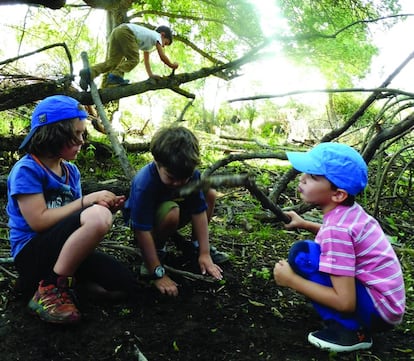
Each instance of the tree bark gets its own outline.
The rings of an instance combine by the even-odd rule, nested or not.
[[[40,5],[54,10],[61,9],[64,5],[65,7],[66,1],[64,0],[40,0],[34,1],[26,0],[28,1],[22,0],[0,0],[0,5],[9,5],[24,4],[38,6]]]
[[[44,6],[48,8],[55,10],[60,9],[66,5],[66,0],[0,0],[0,5],[8,5],[25,4],[35,6]],[[99,9],[112,10],[120,8],[125,9],[129,9],[133,1],[131,0],[84,0],[83,2],[87,5],[93,8]]]

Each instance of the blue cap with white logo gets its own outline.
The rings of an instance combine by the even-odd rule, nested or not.
[[[300,172],[315,175],[320,175],[325,177],[339,188],[343,189],[351,195],[355,195],[359,193],[366,187],[368,179],[368,167],[361,155],[354,149],[346,144],[328,142],[319,144],[307,152],[286,152],[287,156],[293,167]]]
[[[76,99],[63,95],[55,95],[46,98],[39,102],[33,112],[31,120],[31,130],[18,149],[23,149],[33,136],[38,128],[42,126],[65,120],[77,118],[83,119],[87,118],[88,115],[83,106]]]

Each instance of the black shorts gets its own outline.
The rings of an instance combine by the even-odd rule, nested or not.
[[[74,213],[43,233],[39,234],[30,241],[17,255],[14,262],[20,278],[20,284],[24,297],[29,298],[33,295],[37,288],[39,281],[45,278],[52,272],[53,268],[66,241],[71,234],[80,227],[80,211]],[[129,293],[135,292],[136,283],[135,278],[131,271],[113,257],[103,252],[95,250],[83,261],[74,275],[78,282],[88,281],[97,283],[109,291],[113,291],[117,290]]]

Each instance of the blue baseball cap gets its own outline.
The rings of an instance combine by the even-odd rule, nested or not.
[[[355,195],[361,192],[367,184],[368,178],[368,167],[361,155],[353,148],[345,144],[327,142],[319,144],[307,152],[286,152],[288,158],[294,168],[300,172],[315,175],[320,175],[325,177],[339,188],[343,189],[351,195]]]
[[[85,119],[88,115],[83,106],[76,99],[63,95],[55,95],[46,98],[39,102],[32,113],[31,124],[31,130],[20,145],[19,149],[23,149],[33,136],[39,127],[57,122],[76,118]]]

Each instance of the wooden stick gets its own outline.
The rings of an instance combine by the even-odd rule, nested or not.
[[[4,272],[10,276],[16,279],[19,277],[14,273],[8,270],[2,266],[0,266],[0,270]]]
[[[188,183],[179,189],[179,196],[183,197],[200,190],[205,191],[214,186],[214,188],[223,186],[230,187],[235,187],[242,186],[248,184],[248,174],[244,175],[226,175],[212,176],[206,177],[196,181]]]
[[[135,173],[128,160],[125,150],[119,142],[109,121],[106,115],[105,110],[95,83],[92,78],[89,85],[90,86],[92,98],[97,108],[98,113],[103,125],[112,145],[115,155],[117,156],[124,171],[125,175],[128,179],[132,179]],[[86,52],[82,52],[81,55],[83,63],[84,68],[87,69],[89,68],[89,64],[88,57]]]
[[[195,274],[191,272],[176,269],[168,265],[164,265],[164,267],[168,272],[177,274],[185,277],[192,280],[196,280],[213,283],[217,282],[217,280],[209,276],[199,275],[201,274]],[[134,247],[118,244],[112,241],[102,241],[101,245],[108,248],[124,250],[132,254],[137,256],[142,257],[140,250]]]
[[[251,179],[250,180],[249,178],[248,183],[246,186],[249,191],[258,199],[263,207],[263,208],[267,209],[271,211],[275,214],[277,218],[285,223],[290,223],[291,219],[288,215],[281,210],[281,208],[276,205],[260,190],[255,182]]]
[[[206,177],[194,182],[188,183],[179,190],[179,196],[185,196],[200,190],[206,191],[211,187],[217,187],[224,186],[231,187],[244,186],[255,197],[259,200],[263,208],[267,209],[274,213],[278,219],[288,224],[291,220],[289,217],[260,190],[252,177],[246,174],[247,175],[223,175]]]

